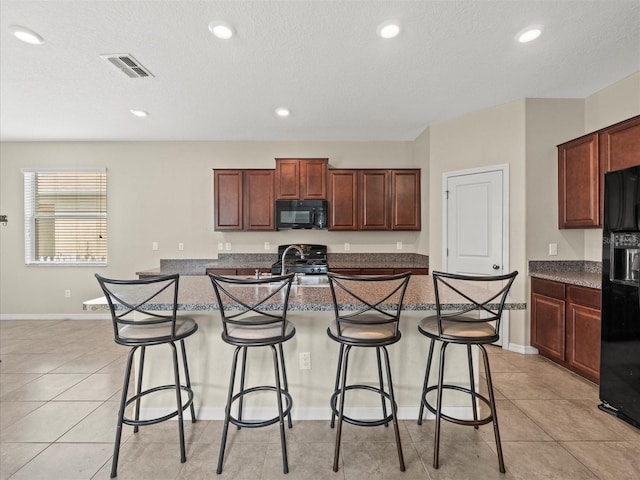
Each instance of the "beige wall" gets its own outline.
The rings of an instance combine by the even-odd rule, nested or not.
[[[557,230],[557,171],[555,145],[615,122],[640,114],[640,71],[584,99],[522,99],[431,125],[413,142],[152,142],[0,143],[0,213],[9,215],[9,225],[0,227],[0,312],[4,317],[50,313],[80,315],[82,301],[99,295],[92,268],[24,267],[23,254],[22,167],[106,166],[109,170],[109,207],[110,263],[100,272],[114,276],[131,276],[136,271],[158,267],[160,258],[216,258],[218,242],[231,242],[233,252],[264,252],[264,241],[270,241],[272,253],[279,243],[308,242],[327,243],[331,252],[342,252],[345,241],[350,243],[352,252],[396,252],[396,241],[402,240],[405,251],[429,254],[432,269],[442,266],[442,174],[448,172],[508,163],[510,170],[510,268],[522,272],[513,293],[526,301],[528,294],[527,261],[547,259],[600,259],[600,230]],[[274,168],[274,157],[328,157],[332,168],[403,167],[422,167],[422,232],[294,232],[225,233],[213,232],[212,168]],[[517,312],[511,315],[510,341],[516,351],[529,345],[528,312]],[[558,257],[548,257],[548,243],[558,243]],[[64,289],[72,289],[72,299],[64,299]],[[150,250],[153,241],[160,243],[158,252]],[[176,248],[180,241],[186,246],[182,253]]]
[[[218,242],[231,243],[233,252],[265,253],[264,242],[269,241],[274,256],[279,243],[327,243],[331,251],[343,251],[344,242],[350,242],[352,252],[396,252],[396,241],[403,241],[403,251],[428,253],[419,249],[420,232],[315,232],[290,231],[251,233],[222,233],[213,231],[213,168],[275,168],[275,157],[328,157],[332,168],[403,167],[421,167],[423,156],[414,154],[413,142],[112,142],[4,143],[0,144],[1,213],[9,216],[8,226],[0,226],[0,313],[5,316],[17,314],[82,314],[82,301],[99,296],[98,284],[92,276],[95,271],[115,277],[131,277],[138,271],[158,267],[160,258],[216,258]],[[104,166],[108,167],[109,266],[105,268],[77,267],[25,267],[24,262],[24,229],[22,168],[71,167],[76,166]],[[73,291],[70,299],[64,299],[64,289]],[[159,242],[159,251],[152,251],[151,242]],[[179,242],[184,243],[184,251],[178,251]],[[425,207],[422,222],[427,224]]]
[[[626,119],[640,114],[640,71],[596,93],[585,99],[585,133],[591,132]],[[601,249],[602,229],[597,229],[585,230],[585,243],[584,258],[589,260],[600,261],[601,257]]]
[[[443,174],[487,166],[509,164],[509,232],[510,242],[509,255],[510,261],[509,270],[517,270],[521,273],[512,288],[513,295],[518,298],[525,299],[526,272],[525,241],[525,194],[526,190],[525,173],[525,121],[526,103],[524,99],[469,114],[459,118],[430,125],[430,147],[429,226],[430,264],[434,270],[443,266],[442,252],[443,244],[442,228],[443,196]],[[524,312],[510,312],[510,348],[521,351],[525,351],[527,330]]]

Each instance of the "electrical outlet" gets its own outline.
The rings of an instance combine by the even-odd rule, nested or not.
[[[270,250],[270,242],[264,242],[264,249],[266,250]]]
[[[71,298],[71,291],[70,289],[66,289],[64,293],[66,299],[67,298]]]
[[[549,246],[549,254],[550,256],[554,256],[558,255],[558,247],[556,243],[550,243]]]
[[[153,251],[157,251],[158,249],[158,242],[152,242],[152,249]]]
[[[184,249],[184,243],[180,242],[178,245],[178,249],[179,251],[183,251]]]
[[[224,246],[222,242],[219,242],[218,245],[218,250],[221,251],[224,249]]]
[[[231,244],[230,242],[226,242],[225,245],[225,250],[230,251],[231,249]]]
[[[349,242],[345,242],[344,245],[344,250],[346,251],[350,251],[350,244]]]
[[[299,355],[299,369],[304,370],[310,370],[311,368],[311,359],[310,352],[301,352]]]
[[[397,241],[396,246],[397,250],[401,250],[403,249],[403,245],[402,241]]]

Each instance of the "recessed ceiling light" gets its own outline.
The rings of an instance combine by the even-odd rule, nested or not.
[[[525,43],[530,42],[538,38],[542,34],[543,30],[543,25],[534,25],[529,27],[528,27],[519,32],[516,36],[517,41],[521,43]]]
[[[393,38],[397,36],[400,32],[401,28],[400,22],[396,20],[389,20],[380,24],[377,28],[377,34],[381,37],[387,39]]]
[[[131,109],[130,111],[134,116],[142,118],[148,116],[148,112],[147,112],[143,110],[135,109]]]
[[[24,42],[34,45],[39,45],[44,43],[44,38],[37,33],[25,27],[16,25],[10,26],[10,30],[15,37]]]
[[[280,107],[275,110],[275,112],[276,114],[281,117],[287,117],[290,115],[290,111],[288,108],[282,107]]]
[[[209,29],[211,33],[215,36],[220,39],[226,40],[231,38],[234,34],[234,29],[228,23],[221,21],[212,21],[209,25]]]

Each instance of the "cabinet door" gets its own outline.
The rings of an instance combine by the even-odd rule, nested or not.
[[[292,200],[297,200],[301,198],[300,183],[300,162],[296,159],[276,159],[275,180],[275,193],[277,199]]]
[[[224,268],[207,268],[206,270],[206,274],[220,275],[225,276],[234,276],[238,273],[236,269]]]
[[[358,230],[357,204],[357,191],[358,181],[357,170],[330,169],[328,173],[329,213],[329,230]]]
[[[601,336],[600,306],[601,294],[600,290],[570,285],[567,288],[567,362],[579,373],[597,383],[599,379]]]
[[[602,172],[613,171],[633,166],[640,165],[640,116],[636,116],[628,120],[612,126],[601,131],[599,139],[600,147],[600,156]]]
[[[318,200],[323,200],[327,199],[327,171],[328,159],[305,159],[300,161],[301,187],[301,199]]]
[[[243,229],[243,170],[214,170],[214,228],[216,231],[239,230]]]
[[[389,170],[359,170],[359,177],[358,187],[359,217],[360,221],[359,226],[359,230],[388,230],[390,226],[389,203],[390,205],[390,193]]]
[[[421,230],[421,218],[420,170],[391,170],[391,230]]]
[[[598,156],[598,134],[592,134],[558,146],[558,209],[559,228],[583,228],[600,226],[600,210],[599,205],[600,183],[600,176]]]
[[[581,373],[595,382],[599,380],[600,360],[600,311],[596,309],[569,302],[567,305],[567,319],[568,323],[567,334],[567,362]]]
[[[247,230],[275,230],[274,204],[274,170],[246,170],[244,173],[244,229]]]
[[[565,304],[564,300],[548,297],[534,293],[531,294],[531,344],[540,350],[540,352],[553,359],[565,361]]]

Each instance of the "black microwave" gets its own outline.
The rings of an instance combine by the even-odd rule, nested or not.
[[[327,200],[276,200],[276,205],[275,212],[277,229],[323,229],[327,227]]]

